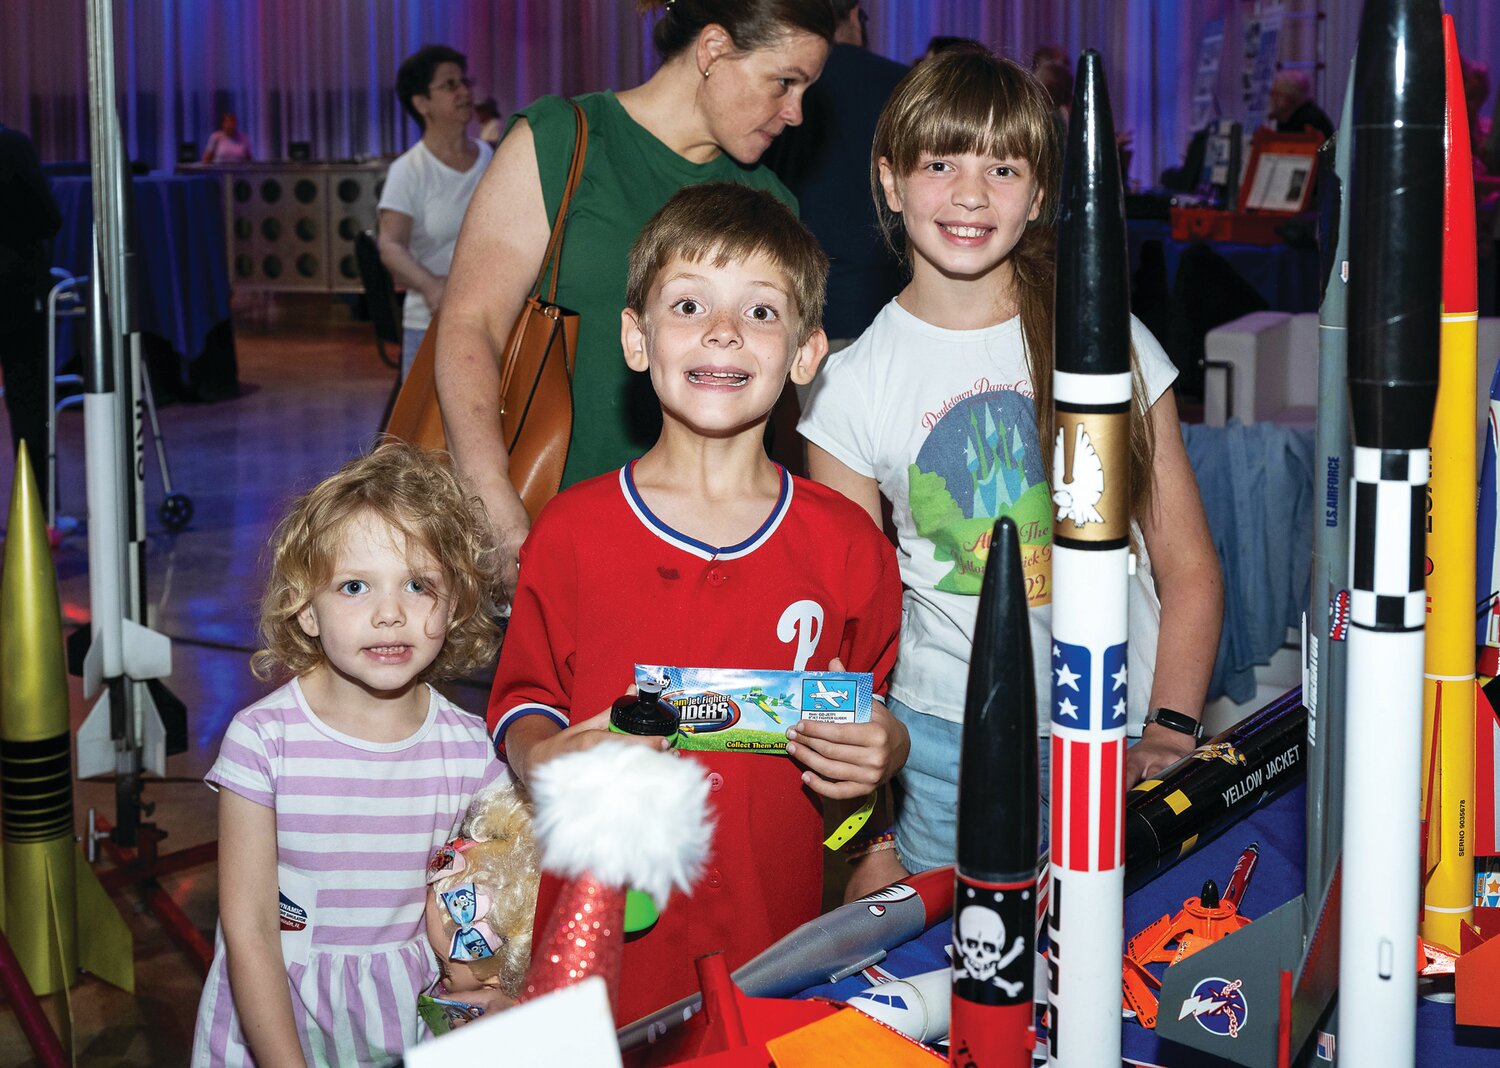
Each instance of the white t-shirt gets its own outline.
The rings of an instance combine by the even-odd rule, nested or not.
[[[889,688],[892,695],[915,710],[961,723],[980,587],[993,525],[1000,515],[1010,515],[1019,527],[1030,614],[1039,732],[1050,733],[1050,578],[1052,509],[1045,476],[1051,453],[1040,446],[1019,316],[981,330],[946,330],[920,320],[892,300],[855,344],[829,358],[814,382],[798,428],[803,436],[860,475],[874,478],[893,509],[904,598],[900,651]],[[1130,587],[1129,732],[1139,734],[1149,700],[1161,611],[1144,558]],[[1132,317],[1132,342],[1152,403],[1173,383],[1177,371],[1149,331]]]
[[[411,217],[412,225],[409,247],[412,254],[425,268],[440,277],[448,275],[458,233],[470,199],[493,154],[491,147],[483,142],[473,142],[479,151],[475,163],[465,172],[456,171],[439,159],[420,141],[391,163],[377,209],[396,211]],[[426,330],[432,313],[420,292],[408,291],[404,304],[403,327],[409,330]]]

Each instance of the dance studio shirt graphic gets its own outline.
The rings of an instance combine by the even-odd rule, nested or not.
[[[937,584],[937,590],[978,596],[994,523],[999,516],[1010,515],[1020,530],[1028,603],[1031,608],[1050,603],[1051,511],[1030,386],[1026,381],[1001,386],[982,378],[970,389],[944,402],[936,411],[923,414],[922,424],[929,432],[909,470],[911,514],[918,534],[931,543],[934,560],[953,564]]]

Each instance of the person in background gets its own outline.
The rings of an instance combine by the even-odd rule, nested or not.
[[[652,32],[662,63],[645,83],[627,91],[589,93],[576,99],[588,122],[589,138],[580,185],[570,207],[556,302],[581,314],[573,388],[574,415],[562,487],[619,467],[648,449],[660,431],[662,416],[646,375],[629,371],[621,357],[618,323],[624,305],[626,254],[646,221],[681,187],[712,181],[731,181],[769,191],[791,206],[795,201],[772,171],[757,163],[779,133],[802,122],[802,95],[821,73],[835,28],[829,0],[641,0],[641,9],[663,11]],[[516,115],[478,191],[455,252],[451,288],[439,330],[436,378],[447,442],[462,475],[485,503],[502,549],[502,579],[508,596],[517,581],[517,552],[531,522],[511,481],[500,421],[499,359],[504,344],[540,268],[571,160],[577,122],[568,100],[546,96]]]
[[[466,130],[475,113],[464,55],[444,45],[430,45],[409,56],[398,69],[396,90],[403,108],[423,131],[419,141],[391,164],[378,207],[379,247],[382,261],[407,293],[403,313],[402,378],[408,373],[432,317],[443,300],[456,241],[469,202],[494,152],[489,145],[469,137]]]
[[[1069,58],[1065,50],[1055,45],[1045,45],[1037,47],[1032,56],[1030,69],[1046,90],[1053,107],[1054,122],[1058,130],[1059,144],[1065,143],[1071,112],[1074,78]]]
[[[493,147],[498,145],[503,133],[497,99],[490,97],[475,105],[475,115],[480,124],[478,138]]]
[[[54,371],[47,364],[45,301],[50,285],[50,239],[60,230],[62,218],[31,140],[23,133],[0,124],[0,362],[13,451],[24,439],[39,486],[45,464],[47,412],[45,376]]]
[[[202,162],[211,163],[243,162],[252,160],[253,156],[248,136],[239,130],[236,114],[232,112],[224,112],[221,118],[219,127],[211,134],[202,157]]]
[[[1274,76],[1269,92],[1269,118],[1278,132],[1303,132],[1314,129],[1325,139],[1333,135],[1333,125],[1327,114],[1312,101],[1312,84],[1308,74],[1299,70],[1281,70]]]
[[[903,267],[880,235],[878,219],[869,198],[851,195],[868,181],[868,157],[880,111],[908,67],[867,50],[866,16],[858,0],[832,0],[837,19],[834,40],[820,80],[808,89],[803,101],[803,125],[784,131],[763,158],[798,198],[802,218],[832,261],[823,320],[831,351],[838,351],[860,335],[903,283]]]
[[[960,49],[970,49],[984,51],[988,51],[988,47],[982,42],[972,38],[948,35],[936,35],[931,37],[923,54],[914,61],[914,65],[949,50]]]

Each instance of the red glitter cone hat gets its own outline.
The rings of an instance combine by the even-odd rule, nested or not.
[[[698,876],[708,852],[713,823],[706,815],[699,821],[684,820],[683,813],[708,811],[709,784],[700,764],[640,745],[604,743],[591,749],[561,756],[536,768],[529,783],[535,808],[534,829],[545,870],[567,881],[548,920],[534,931],[532,963],[522,1000],[528,1000],[595,975],[605,978],[612,1008],[617,1005],[626,889],[642,891],[664,906],[674,887],[686,893]]]

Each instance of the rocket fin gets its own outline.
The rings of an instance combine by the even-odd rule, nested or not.
[[[166,773],[166,731],[149,687],[143,682],[136,684],[138,694],[136,705],[141,720],[139,736],[142,741],[142,768],[163,778]]]
[[[84,970],[128,993],[134,993],[133,938],[129,928],[80,850],[75,863],[74,890],[77,916],[88,917],[89,935],[78,940],[79,966]]]
[[[1168,968],[1163,976],[1156,1030],[1160,1037],[1253,1068],[1275,1068],[1278,1063],[1279,1015],[1274,1008],[1280,1000],[1281,971],[1295,971],[1301,954],[1302,902],[1299,896],[1229,936],[1204,947],[1185,960]],[[1235,1039],[1230,1043],[1223,1033],[1200,1023],[1197,1017],[1210,1007],[1236,1004],[1235,997],[1242,1009],[1235,1021]],[[1293,1049],[1298,1048],[1297,1031],[1293,1030]],[[1235,989],[1227,995],[1223,993],[1231,984]]]
[[[1441,844],[1444,838],[1442,823],[1442,707],[1443,685],[1441,681],[1434,681],[1435,691],[1427,766],[1427,780],[1424,784],[1425,802],[1421,821],[1422,875],[1424,884],[1441,862]]]
[[[124,673],[132,679],[141,680],[170,676],[172,660],[170,639],[158,632],[126,618],[122,623],[122,641]]]
[[[45,921],[51,934],[48,945],[52,955],[50,970],[53,975],[63,975],[65,970],[64,962],[67,957],[65,946],[65,935],[61,928],[61,917],[65,914],[59,903],[60,894],[64,888],[59,887],[55,879],[50,859],[44,860],[47,895]],[[61,995],[56,1004],[61,1013],[59,1037],[72,1062],[76,1063],[75,1037],[70,988],[74,977],[69,976],[61,984],[57,992]],[[54,992],[37,990],[39,996]]]
[[[109,689],[105,688],[77,732],[77,777],[83,779],[113,773],[116,769],[116,750],[111,727],[111,703]]]
[[[103,664],[102,641],[89,641],[84,655],[81,674],[83,681],[83,692],[85,697],[89,697],[99,691],[103,681]]]

